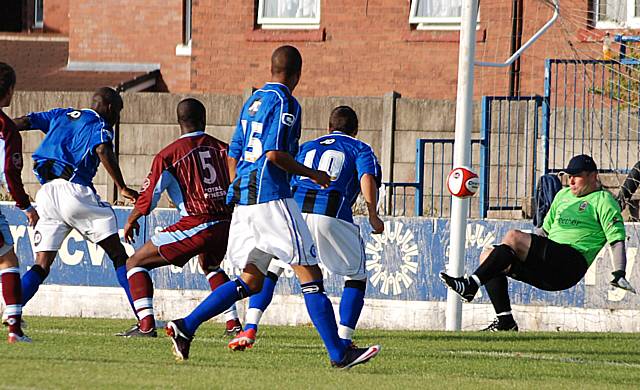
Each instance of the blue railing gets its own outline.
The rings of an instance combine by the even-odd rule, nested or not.
[[[489,184],[484,191],[486,210],[504,211],[523,210],[525,199],[531,199],[535,192],[536,179],[542,171],[538,166],[538,157],[539,113],[544,99],[540,96],[483,96],[482,101],[482,116],[481,131],[487,144],[487,155],[484,160],[483,173],[485,183]]]
[[[419,183],[409,182],[389,182],[384,183],[385,189],[385,197],[383,207],[383,214],[393,216],[404,216],[408,215],[408,207],[412,207],[409,197],[415,197],[419,187]]]
[[[416,144],[416,178],[417,184],[415,200],[415,215],[419,216],[440,217],[448,217],[450,210],[450,204],[451,196],[446,187],[446,179],[453,166],[453,153],[454,139],[417,139]],[[485,139],[471,139],[471,168],[477,172],[481,172],[483,166],[482,159],[487,155]],[[469,211],[470,215],[479,215],[481,219],[486,217],[485,179],[483,174],[480,175],[479,201],[471,206]],[[428,199],[425,204],[425,195]]]

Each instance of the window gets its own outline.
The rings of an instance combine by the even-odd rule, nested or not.
[[[640,0],[593,0],[593,13],[595,22],[597,28],[611,29],[612,28],[640,28]]]
[[[320,0],[258,0],[258,14],[257,23],[264,29],[310,29],[319,28],[320,18]]]
[[[33,27],[39,29],[39,28],[43,28],[43,0],[35,0],[34,25]]]
[[[417,24],[416,29],[456,30],[459,30],[461,22],[462,0],[412,0],[409,21],[412,24]]]
[[[176,56],[191,56],[192,29],[192,0],[183,0],[183,10],[182,33],[182,42],[176,46]]]

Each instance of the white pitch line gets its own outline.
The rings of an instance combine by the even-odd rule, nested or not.
[[[560,357],[545,355],[528,353],[514,352],[479,351],[467,350],[461,351],[445,351],[451,354],[456,355],[483,356],[503,358],[518,358],[543,361],[552,361],[564,363],[584,364],[601,365],[623,367],[640,368],[640,363],[632,363],[613,361],[608,361],[588,360],[579,358],[565,357]]]

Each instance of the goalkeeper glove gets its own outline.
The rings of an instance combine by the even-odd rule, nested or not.
[[[622,270],[619,270],[612,272],[614,279],[609,283],[613,286],[633,293],[636,294],[636,291],[626,279],[625,276],[626,276],[626,272]]]

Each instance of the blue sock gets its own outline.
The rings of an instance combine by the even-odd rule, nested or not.
[[[340,340],[337,331],[337,327],[332,305],[324,291],[323,280],[306,283],[300,285],[302,290],[307,310],[311,319],[326,347],[331,361],[340,362],[344,359],[345,348]]]
[[[128,300],[135,316],[138,317],[136,310],[133,304],[133,299],[131,295],[127,276],[127,272],[126,265],[123,265],[115,269],[117,277],[118,282],[125,291]]]
[[[183,319],[184,323],[184,331],[188,334],[192,336],[196,330],[202,323],[227,310],[233,303],[250,295],[250,291],[246,283],[239,278],[235,280],[226,282],[210,293],[208,297],[197,306],[188,316]]]
[[[33,265],[30,270],[23,274],[21,279],[22,297],[22,305],[26,305],[26,304],[35,294],[38,290],[40,285],[45,279],[48,273],[38,265]]]
[[[244,330],[253,329],[257,332],[259,319],[257,318],[250,318],[249,313],[252,313],[251,309],[256,309],[260,310],[260,314],[266,310],[272,300],[275,288],[278,278],[276,274],[269,272],[264,280],[262,289],[259,293],[251,296],[249,300],[249,304],[245,327]]]
[[[340,325],[353,330],[355,329],[361,313],[364,303],[365,288],[366,284],[362,281],[350,280],[345,283],[344,290],[342,296],[339,309],[340,319]],[[347,339],[343,334],[340,334],[342,340],[344,345],[351,345],[351,335],[349,335]]]

